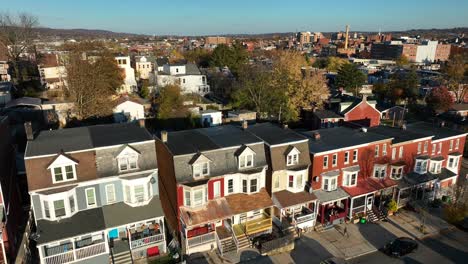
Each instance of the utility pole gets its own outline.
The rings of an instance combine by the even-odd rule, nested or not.
[[[281,116],[282,106],[281,104],[279,110],[278,123],[281,123]]]

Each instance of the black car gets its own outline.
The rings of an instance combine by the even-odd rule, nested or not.
[[[388,255],[394,257],[399,257],[414,252],[418,247],[418,243],[414,240],[410,238],[404,237],[400,237],[387,244],[383,249],[383,252]]]

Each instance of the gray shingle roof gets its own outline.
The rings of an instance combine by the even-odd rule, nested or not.
[[[372,127],[368,129],[368,131],[374,133],[390,137],[394,138],[393,139],[393,144],[402,143],[400,142],[405,142],[422,138],[427,137],[427,135],[419,133],[415,131],[409,130],[402,130],[401,128],[385,126],[375,126],[377,127]]]
[[[249,126],[247,130],[252,133],[266,142],[270,145],[275,145],[279,144],[290,143],[304,140],[308,140],[305,136],[301,135],[290,129],[286,129],[282,128],[277,125],[270,123],[260,123]]]
[[[165,143],[173,155],[195,154],[195,153],[229,147],[240,146],[246,144],[259,143],[263,141],[252,134],[247,132],[236,126],[230,125],[224,125],[224,126],[187,130],[168,133],[168,141]]]
[[[356,129],[352,129],[347,127],[337,127],[333,128],[306,132],[301,133],[310,138],[309,143],[309,149],[311,153],[317,153],[332,150],[348,147],[369,143],[393,138],[391,137],[378,134],[370,132],[364,132],[360,130]],[[320,139],[316,140],[314,138],[314,133],[320,133]]]
[[[25,153],[25,157],[30,157],[44,155],[55,154],[63,150],[65,152],[89,149],[100,147],[134,143],[144,141],[151,140],[152,136],[145,128],[141,128],[137,124],[129,123],[122,124],[116,124],[100,125],[65,129],[45,131],[41,131],[37,137],[33,141],[29,141]]]
[[[425,122],[415,122],[417,123],[408,124],[407,126],[407,130],[413,131],[417,133],[423,134],[427,136],[434,136],[432,140],[436,140],[455,136],[464,134],[464,132],[456,130],[451,129],[446,127],[441,127],[437,125]]]
[[[343,116],[339,115],[336,113],[332,111],[328,110],[316,110],[314,113],[315,116],[320,119],[333,118],[344,118]]]

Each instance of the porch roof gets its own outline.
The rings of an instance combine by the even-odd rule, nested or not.
[[[251,211],[256,210],[262,209],[273,206],[273,203],[270,197],[265,188],[261,188],[259,192],[254,194],[243,194],[239,193],[226,196],[226,199],[232,212],[234,215]]]
[[[273,195],[273,199],[276,200],[281,208],[285,208],[297,205],[302,204],[316,200],[318,198],[312,193],[306,192],[304,191],[296,193],[295,193],[285,190],[277,192],[276,191]]]
[[[442,181],[447,179],[450,178],[457,176],[457,174],[451,171],[446,168],[442,168],[440,174],[437,174],[439,181]]]
[[[438,177],[438,175],[435,175],[430,173],[420,174],[413,172],[411,172],[403,177],[403,181],[405,181],[409,186],[413,186],[429,182],[436,180]]]
[[[84,210],[78,212],[70,218],[65,218],[59,221],[37,220],[37,233],[40,237],[36,240],[38,245],[64,239],[99,231],[105,229],[104,216],[100,207],[94,209]]]
[[[396,186],[398,184],[396,181],[386,177],[386,178],[382,180],[375,178],[368,178],[369,184],[370,184],[376,188],[377,190],[381,190]]]
[[[343,187],[344,190],[352,197],[359,196],[365,194],[376,192],[378,190],[375,185],[374,187],[374,182],[368,178],[366,179],[362,179],[357,181],[357,185],[353,187]]]
[[[224,197],[217,199],[208,201],[208,204],[207,204],[201,208],[193,210],[187,207],[180,207],[180,216],[186,225],[191,226],[199,225],[213,221],[224,219],[230,217],[232,214],[226,199]]]
[[[341,187],[338,187],[336,190],[328,192],[328,191],[321,190],[317,190],[313,191],[313,193],[318,199],[321,203],[325,203],[338,200],[344,199],[349,197],[348,193],[344,191]]]

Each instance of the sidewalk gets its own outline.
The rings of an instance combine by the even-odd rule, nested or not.
[[[424,232],[422,232],[420,228],[422,222],[421,218],[421,214],[416,212],[405,210],[399,211],[397,215],[392,216],[388,217],[389,222],[403,230],[409,235],[417,239],[423,239],[426,237],[438,234],[442,231],[447,230],[453,228],[453,226],[447,223],[447,222],[440,218],[440,214],[436,214],[435,209],[430,209],[425,215],[425,219]]]

